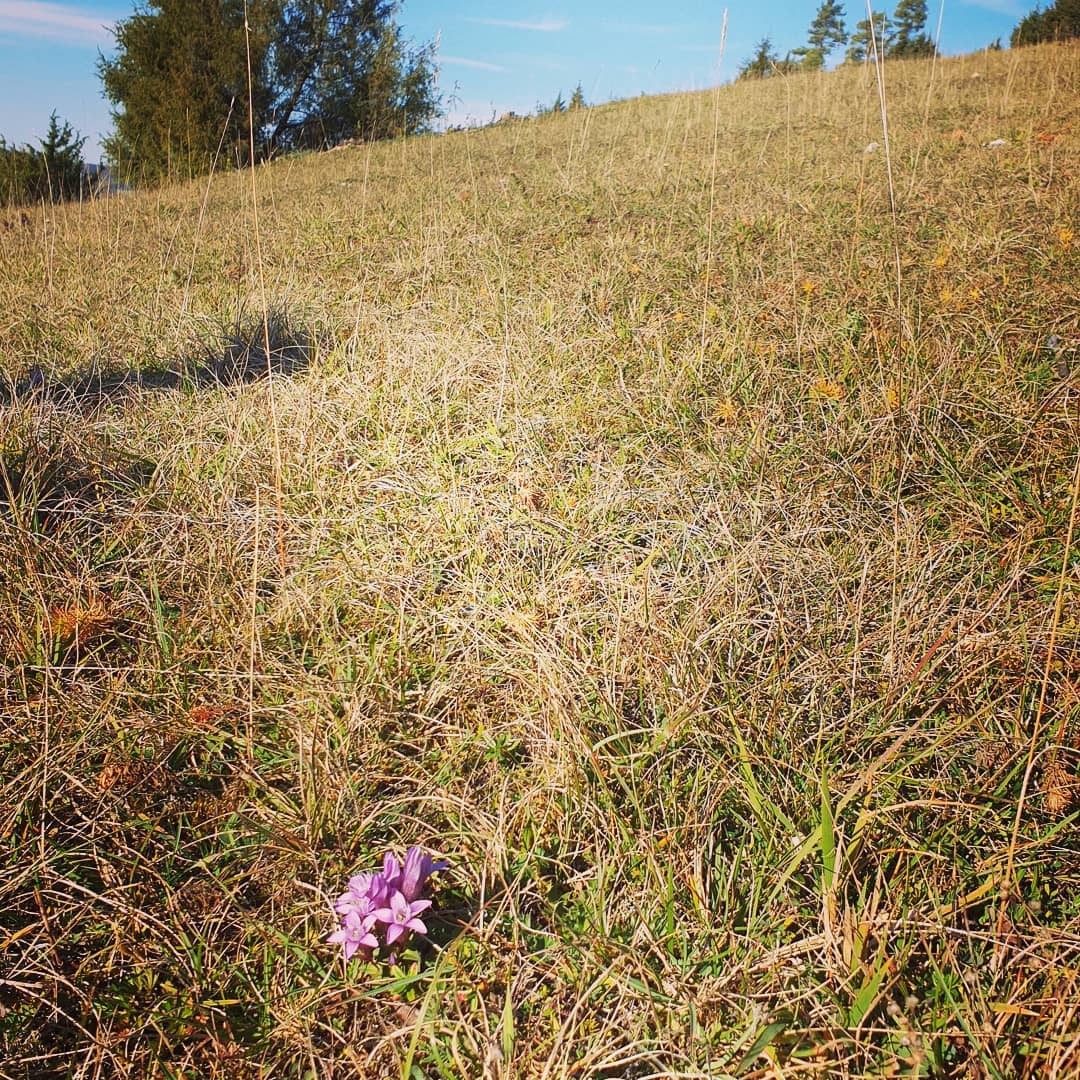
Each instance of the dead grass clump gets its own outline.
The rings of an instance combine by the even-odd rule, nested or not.
[[[154,473],[154,463],[118,449],[108,437],[87,429],[66,413],[46,409],[23,416],[5,411],[0,456],[0,511],[14,529],[32,533],[82,535],[104,529],[119,507],[127,504],[150,484]]]

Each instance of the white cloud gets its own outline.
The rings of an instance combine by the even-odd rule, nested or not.
[[[97,16],[71,6],[34,0],[0,0],[0,31],[25,36],[54,39],[90,46],[110,44],[112,20],[102,16]]]
[[[534,21],[518,20],[508,20],[465,16],[463,20],[472,23],[514,29],[544,32],[555,32],[563,30],[569,25],[567,20],[557,19],[547,19]]]
[[[438,60],[440,65],[452,65],[466,67],[494,72],[507,72],[509,69],[503,66],[489,62],[459,57],[440,54]]]

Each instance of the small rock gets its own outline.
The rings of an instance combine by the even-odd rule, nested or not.
[[[1007,140],[998,138],[984,143],[984,147],[988,148],[995,149],[1007,146],[1008,144]]]
[[[876,142],[871,142],[864,148],[863,153],[866,154],[871,154],[875,152],[880,148],[880,144]]]

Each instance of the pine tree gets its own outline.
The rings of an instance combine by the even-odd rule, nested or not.
[[[145,7],[116,25],[116,58],[98,58],[105,96],[113,103],[114,132],[105,141],[106,155],[125,178],[191,175],[207,170],[221,147],[227,160],[246,161],[249,147],[247,57],[242,0],[150,0]],[[271,0],[257,0],[251,5],[253,106],[256,119],[264,114],[267,102],[265,72]]]
[[[1011,34],[1010,43],[1013,47],[1038,43],[1044,41],[1064,40],[1080,37],[1080,0],[1057,0],[1052,6],[1044,10],[1037,8],[1020,22]]]
[[[41,178],[42,196],[47,195],[53,203],[66,198],[76,198],[80,192],[82,176],[82,149],[87,139],[74,132],[67,121],[61,125],[55,110],[51,115],[45,139],[40,141],[42,165],[44,174]]]
[[[873,33],[871,33],[871,21],[867,19],[859,21],[849,40],[849,45],[845,57],[846,61],[860,63],[873,58],[876,50],[878,57],[886,54],[891,42],[891,28],[886,14],[882,12],[873,12]]]
[[[40,140],[37,148],[28,144],[22,147],[10,145],[0,136],[0,204],[19,204],[44,201],[57,202],[67,198],[76,198],[81,194],[82,164],[81,152],[86,139],[73,131],[69,123],[61,122],[55,110],[51,115],[45,138]]]
[[[754,56],[743,64],[739,69],[738,79],[767,78],[776,71],[779,61],[778,57],[773,51],[771,40],[766,36],[757,43]]]
[[[398,7],[394,0],[279,0],[282,4],[276,35],[271,42],[270,56],[271,112],[274,122],[269,141],[274,148],[331,146],[353,136],[368,140],[418,132],[439,111],[435,87],[434,52],[430,46],[411,50],[393,20]]]
[[[844,24],[844,12],[839,0],[823,0],[808,32],[808,46],[794,50],[794,56],[801,57],[802,66],[810,70],[822,68],[828,53],[836,46],[845,44],[848,39]]]
[[[923,32],[927,17],[927,0],[899,0],[893,18],[895,33],[893,42],[887,53],[889,57],[904,58],[927,56],[933,54],[934,48],[932,40]]]
[[[433,48],[411,48],[393,20],[397,10],[394,0],[246,0],[148,0],[147,5],[116,26],[117,53],[114,59],[98,59],[106,96],[113,102],[114,133],[106,142],[106,154],[125,176],[185,175],[204,171],[217,159],[241,164],[248,160],[253,142],[256,158],[284,150],[335,145],[349,138],[376,139],[419,132],[438,111]],[[248,49],[251,63],[250,89],[254,131],[249,129]]]
[[[574,90],[568,106],[570,110],[576,110],[586,108],[586,102],[580,81]]]

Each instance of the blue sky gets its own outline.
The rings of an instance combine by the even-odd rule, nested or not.
[[[484,122],[509,110],[528,113],[540,102],[549,104],[560,91],[566,99],[579,81],[590,104],[648,93],[704,88],[732,78],[759,38],[768,34],[780,54],[801,44],[820,0],[733,0],[728,7],[728,34],[723,61],[718,64],[724,1],[672,0],[662,4],[631,0],[614,3],[597,0],[482,0],[458,4],[435,0],[405,0],[397,16],[408,37],[418,42],[439,40],[440,88],[448,100],[449,122]],[[116,0],[0,0],[0,135],[17,145],[42,136],[53,108],[88,138],[84,155],[91,161],[100,155],[100,139],[110,126],[108,103],[101,98],[96,62],[99,50],[108,54],[113,42],[108,27],[132,13],[135,4]],[[936,27],[941,3],[945,2],[940,48],[947,55],[973,51],[1000,37],[1005,43],[1013,26],[1035,5],[1032,0],[928,0],[930,32]],[[846,3],[848,29],[866,13],[850,0]],[[896,0],[877,0],[875,7],[891,10]]]

